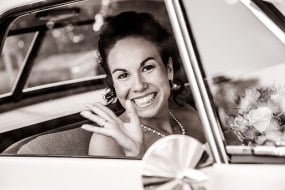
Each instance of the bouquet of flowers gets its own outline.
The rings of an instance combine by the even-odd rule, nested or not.
[[[237,101],[231,113],[227,115],[226,125],[231,129],[244,144],[256,144],[265,145],[263,144],[285,145],[285,89],[278,87],[268,87],[254,86],[256,87],[247,88],[242,91],[242,93],[238,94]]]

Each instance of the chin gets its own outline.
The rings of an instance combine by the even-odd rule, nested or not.
[[[156,116],[157,114],[157,113],[151,110],[145,110],[143,111],[138,111],[138,114],[139,118],[152,118]]]
[[[164,109],[165,109],[167,108],[162,108],[162,106],[158,105],[154,106],[151,106],[147,108],[142,108],[136,109],[139,117],[142,118],[152,118],[158,116],[162,113]]]

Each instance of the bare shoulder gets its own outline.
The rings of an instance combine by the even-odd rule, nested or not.
[[[89,155],[100,156],[124,156],[124,154],[119,146],[115,141],[115,140],[110,137],[94,133],[93,133],[91,137],[89,147],[89,152],[88,150]]]
[[[195,108],[187,104],[186,104],[182,106],[176,105],[171,105],[171,109],[174,115],[175,115],[185,128],[186,130],[186,134],[197,139],[201,142],[204,143],[206,142],[205,138],[201,121],[197,112]]]

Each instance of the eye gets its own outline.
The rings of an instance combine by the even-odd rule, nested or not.
[[[151,65],[146,65],[142,68],[142,72],[148,72],[152,71],[155,67],[156,66],[149,64]]]
[[[130,75],[127,73],[122,73],[118,75],[117,78],[118,79],[125,79]]]

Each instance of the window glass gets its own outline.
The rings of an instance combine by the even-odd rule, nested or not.
[[[74,26],[71,24],[65,27],[57,29],[50,30],[46,32],[45,37],[42,43],[38,54],[34,61],[34,65],[32,69],[31,73],[27,82],[27,88],[36,86],[70,80],[102,75],[104,73],[99,64],[97,55],[96,51],[96,47],[97,37],[92,29],[92,24],[80,26]]]
[[[190,15],[190,19],[201,59],[203,68],[206,74],[205,80],[210,87],[211,95],[214,99],[226,139],[226,144],[231,144],[260,145],[276,143],[282,141],[284,121],[284,100],[285,96],[284,91],[285,79],[284,81],[285,61],[285,45],[245,6],[241,2],[236,2],[212,0],[207,1],[207,3],[196,0],[192,0],[186,8]]]
[[[11,92],[12,89],[15,82],[16,77],[17,77],[22,66],[30,45],[33,39],[34,34],[32,33],[26,33],[28,34],[23,34],[10,36],[6,39],[0,58],[0,95],[6,93]]]

